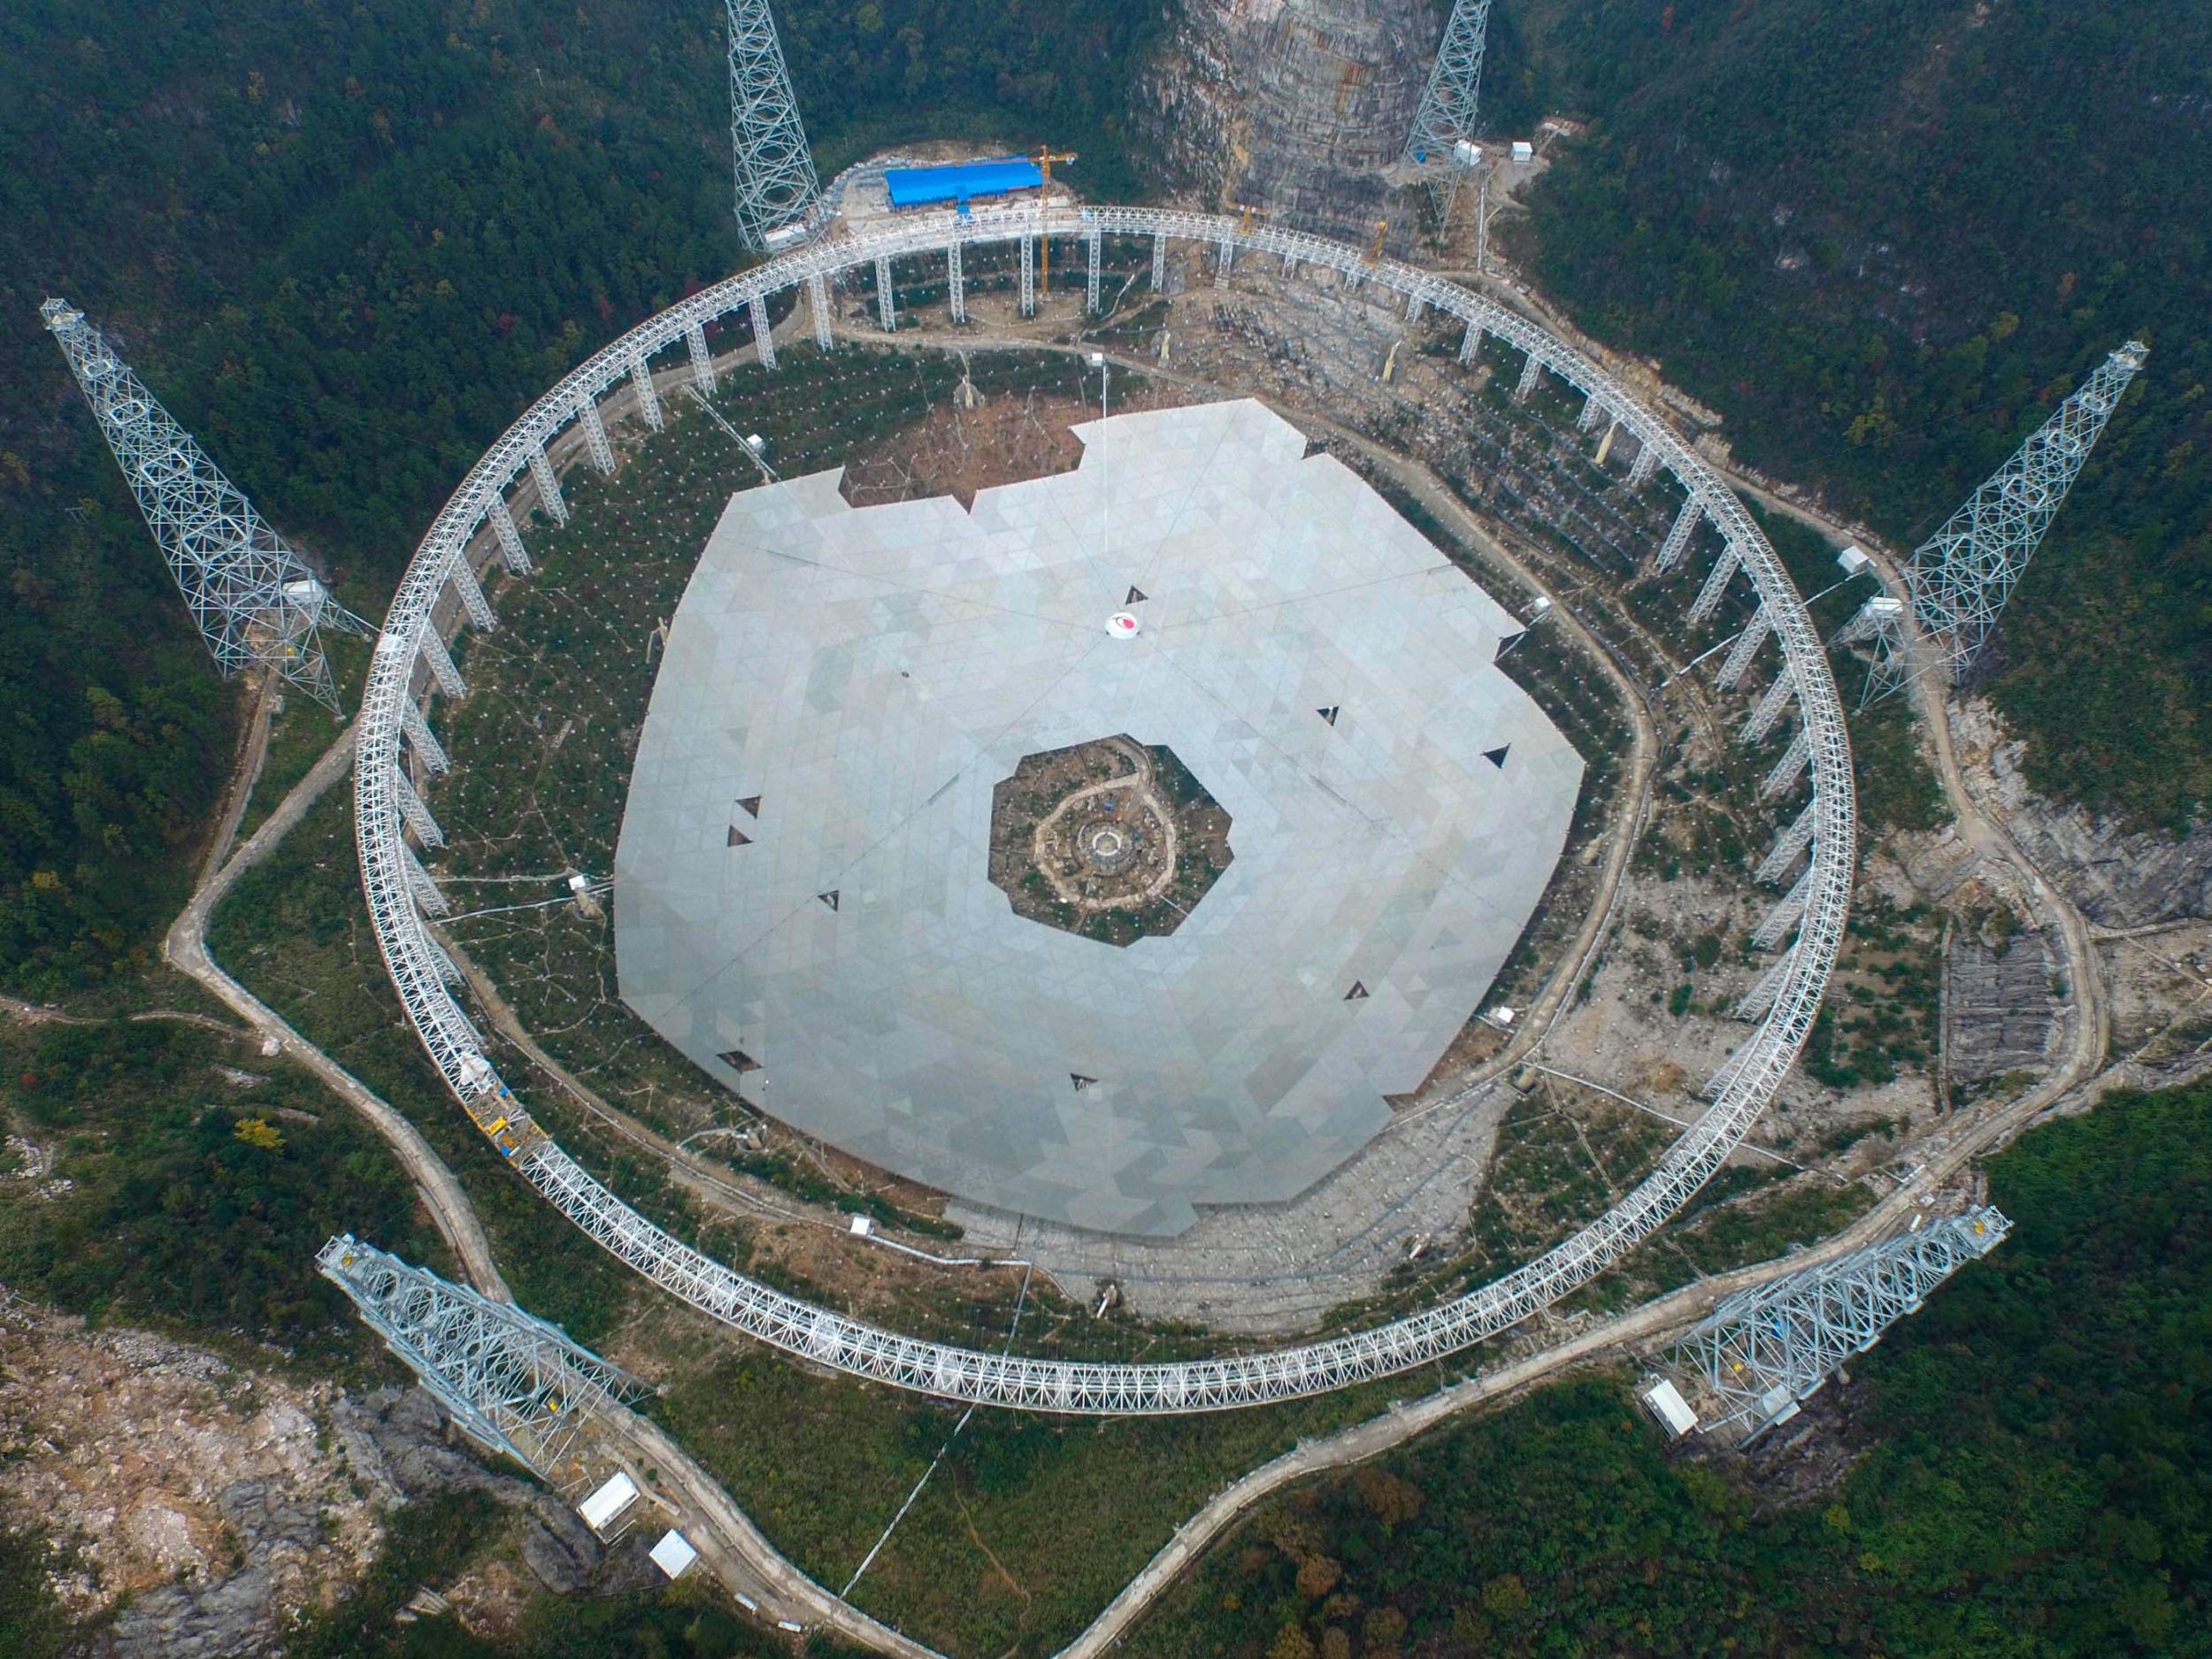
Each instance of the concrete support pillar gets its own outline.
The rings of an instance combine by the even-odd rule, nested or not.
[[[1407,322],[1410,324],[1417,322],[1423,314],[1424,302],[1421,294],[1417,290],[1409,294],[1405,315]]]
[[[1809,801],[1797,818],[1780,833],[1773,848],[1759,867],[1754,879],[1767,883],[1778,881],[1812,844],[1815,836],[1816,802]]]
[[[528,466],[538,494],[541,508],[557,524],[565,525],[568,515],[558,477],[542,445],[534,445],[528,457]],[[599,442],[604,442],[604,434],[602,430]],[[603,470],[611,470],[611,460]]]
[[[1801,726],[1793,736],[1791,742],[1762,784],[1759,793],[1763,798],[1774,796],[1789,788],[1804,772],[1809,758],[1809,741]]]
[[[687,343],[696,387],[702,395],[711,395],[716,391],[718,383],[716,373],[702,324],[694,322],[687,331]]]
[[[1543,372],[1542,360],[1532,351],[1525,358],[1524,369],[1514,394],[1515,401],[1525,401],[1536,388]]]
[[[1295,276],[1299,267],[1299,261],[1294,252],[1286,250],[1281,256],[1281,264],[1282,273],[1286,277]]]
[[[1735,1018],[1746,1021],[1756,1020],[1771,1008],[1788,973],[1794,954],[1793,947],[1768,966],[1737,1004],[1733,1011]]]
[[[748,301],[748,314],[757,359],[764,370],[772,373],[777,369],[776,348],[772,332],[772,323],[764,295],[755,294]]]
[[[1773,728],[1788,705],[1794,693],[1793,672],[1786,664],[1775,680],[1768,687],[1740,730],[1740,741],[1747,746],[1762,741]]]
[[[459,599],[470,625],[480,632],[488,632],[497,627],[496,618],[464,547],[456,552],[447,571],[448,580]]]
[[[662,411],[653,383],[649,366],[642,352],[632,352],[629,361],[629,372],[640,412],[650,428],[657,433],[663,426]]]
[[[1682,559],[1702,518],[1702,507],[1694,495],[1686,501],[1663,543],[1655,562],[1655,568],[1662,572],[1671,571]]]
[[[894,332],[896,326],[895,301],[891,257],[887,254],[878,256],[875,262],[876,292],[879,325],[884,332]]]
[[[403,732],[411,748],[427,770],[441,774],[449,769],[449,758],[432,731],[419,705],[411,695],[403,701]]]
[[[955,324],[964,324],[968,319],[965,294],[963,258],[963,244],[956,239],[949,242],[946,250],[950,315]]]
[[[1740,565],[1740,558],[1732,541],[1725,546],[1687,614],[1687,620],[1694,627],[1709,619],[1717,610],[1724,597],[1730,580]]]
[[[422,638],[421,655],[429,666],[434,681],[442,694],[450,698],[458,698],[466,695],[466,687],[442,639],[434,626],[426,626]]]
[[[426,849],[441,848],[446,843],[442,830],[411,784],[403,771],[396,767],[393,775],[396,801],[404,825]]]
[[[1811,872],[1809,866],[1798,879],[1790,890],[1769,912],[1754,931],[1751,939],[1753,945],[1762,949],[1771,949],[1795,926],[1804,911]]]
[[[511,573],[525,576],[532,572],[533,566],[526,548],[504,497],[494,493],[488,514],[499,543],[503,562]]]
[[[1217,257],[1216,276],[1216,286],[1226,286],[1230,279],[1233,259],[1233,242],[1225,237],[1217,244]]]
[[[588,396],[579,403],[578,417],[586,434],[588,450],[594,465],[603,474],[611,474],[615,469],[615,460],[609,439],[595,398]]]
[[[1102,236],[1100,230],[1093,228],[1087,234],[1087,315],[1095,316],[1101,308],[1102,268]]]
[[[406,861],[409,886],[419,909],[427,915],[440,916],[449,913],[450,907],[443,894],[423,867],[412,849],[402,841],[402,852]]]
[[[1164,234],[1156,233],[1152,239],[1150,281],[1156,296],[1164,296],[1167,285],[1166,239]]]
[[[1463,366],[1475,362],[1485,334],[1479,324],[1469,322],[1465,326],[1459,349],[1458,360]]]
[[[826,280],[823,275],[817,273],[807,278],[807,290],[810,313],[817,346],[826,351],[831,349],[832,342],[832,314]]]
[[[1657,449],[1649,441],[1640,436],[1640,449],[1635,459],[1632,464],[1627,481],[1632,488],[1640,488],[1649,481],[1656,473],[1659,465],[1659,454]]]
[[[1717,679],[1717,685],[1723,689],[1731,689],[1738,684],[1772,627],[1763,602],[1751,621],[1726,654]]]
[[[1023,317],[1033,317],[1037,308],[1036,261],[1036,244],[1033,237],[1025,234],[1018,238],[1019,248],[1019,311]]]

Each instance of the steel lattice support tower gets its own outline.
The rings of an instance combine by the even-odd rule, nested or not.
[[[735,215],[742,239],[754,251],[766,251],[769,234],[808,214],[818,201],[818,184],[780,41],[767,0],[726,0],[735,187]]]
[[[1986,645],[2008,596],[2052,521],[2126,388],[2147,360],[2147,346],[2131,340],[2112,354],[1914,556],[1907,572],[1920,629],[1950,663],[1955,681],[1964,674]]]
[[[620,1403],[644,1392],[644,1385],[575,1343],[555,1327],[511,1305],[495,1302],[342,1233],[319,1251],[318,1269],[352,1300],[362,1317],[471,1437],[549,1478],[589,1410],[608,1402]]]
[[[1672,1365],[1710,1395],[1701,1409],[1709,1429],[1740,1425],[1747,1438],[1786,1419],[1851,1356],[1873,1346],[1893,1322],[1917,1310],[1927,1294],[1963,1263],[1985,1255],[2005,1237],[2011,1224],[1994,1208],[1982,1207],[1767,1285],[1729,1296],[1671,1352]]]
[[[1870,661],[1858,706],[1861,711],[1905,686],[1910,670],[1902,628],[1903,603],[1883,595],[1869,599],[1830,641],[1832,649],[1865,643],[1870,651]]]
[[[62,299],[47,299],[40,312],[58,344],[224,678],[256,664],[266,664],[337,713],[337,697],[318,635],[323,626],[366,636],[374,632],[332,597],[296,552],[275,533],[81,313]]]
[[[1455,0],[1432,72],[1419,104],[1404,151],[1405,158],[1425,167],[1445,169],[1438,199],[1439,211],[1446,211],[1458,174],[1453,169],[1455,143],[1474,134],[1490,0]]]

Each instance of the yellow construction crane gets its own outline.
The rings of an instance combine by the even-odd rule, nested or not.
[[[1371,265],[1379,264],[1382,257],[1387,226],[1387,219],[1378,219],[1373,237],[1365,257],[1365,262]]]
[[[1048,202],[1053,165],[1056,162],[1071,162],[1079,158],[1075,152],[1055,153],[1046,145],[1041,145],[1033,158],[1041,169],[1040,212],[1041,221]],[[1049,235],[1040,235],[1039,294],[1041,305],[1048,288]]]
[[[1254,217],[1263,218],[1271,217],[1272,211],[1232,201],[1225,204],[1240,215],[1239,227],[1239,235],[1249,235]]]

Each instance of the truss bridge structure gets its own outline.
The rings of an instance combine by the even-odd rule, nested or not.
[[[1717,1170],[1762,1116],[1809,1033],[1841,941],[1854,881],[1855,798],[1844,712],[1818,632],[1774,550],[1741,502],[1673,429],[1589,357],[1528,319],[1434,273],[1310,233],[1170,208],[1027,205],[902,216],[829,242],[807,243],[690,296],[614,341],[543,394],[470,470],[432,524],[396,593],[365,689],[355,777],[356,831],[367,910],[410,1023],[458,1102],[519,1176],[611,1253],[666,1290],[742,1332],[812,1363],[950,1400],[1046,1412],[1130,1415],[1205,1411],[1302,1397],[1451,1359],[1589,1281],[1664,1224]],[[1676,530],[1655,552],[1671,568],[1718,543],[1699,604],[1747,585],[1757,636],[1738,667],[1779,654],[1745,741],[1794,722],[1768,793],[1806,796],[1770,863],[1778,874],[1808,861],[1760,933],[1770,945],[1794,937],[1764,982],[1763,1015],[1711,1087],[1713,1104],[1614,1207],[1547,1251],[1493,1282],[1402,1318],[1275,1350],[1149,1363],[1089,1363],[980,1350],[909,1336],[786,1293],[716,1262],[634,1211],[547,1135],[496,1069],[448,982],[449,968],[423,919],[444,902],[407,842],[409,798],[401,745],[434,749],[421,699],[463,695],[465,684],[433,618],[447,589],[473,581],[465,550],[483,525],[510,516],[506,494],[549,473],[545,446],[572,425],[585,429],[595,465],[611,469],[603,411],[659,411],[645,396],[658,358],[672,383],[699,370],[685,359],[699,330],[787,295],[808,297],[818,346],[831,344],[826,286],[844,273],[928,260],[955,273],[964,248],[1023,243],[1041,234],[1095,251],[1098,237],[1151,240],[1156,263],[1171,244],[1239,250],[1239,270],[1263,257],[1388,300],[1409,318],[1426,312],[1463,330],[1462,364],[1486,335],[1524,357],[1524,381],[1551,376],[1595,404],[1618,441],[1637,445],[1628,486],[1679,495]],[[773,357],[743,369],[772,386]]]
[[[1986,648],[2010,593],[2058,511],[2127,387],[2147,361],[2147,346],[2131,340],[2111,354],[1997,472],[1992,475],[1914,555],[1906,571],[1919,630],[1949,661],[1955,683],[1966,676]]]
[[[1672,1367],[1710,1401],[1700,1413],[1709,1431],[1732,1429],[1747,1440],[1789,1419],[1850,1357],[1872,1347],[1894,1322],[1916,1311],[1933,1289],[1964,1264],[1986,1254],[2006,1237],[2011,1223],[1993,1207],[1981,1207],[1726,1299],[1671,1352]]]
[[[49,298],[40,313],[60,349],[223,678],[264,664],[337,714],[338,698],[319,636],[323,628],[366,636],[373,631],[330,595],[297,553],[270,526],[78,310],[63,299]]]
[[[361,1316],[472,1439],[558,1483],[557,1474],[584,1420],[594,1409],[626,1402],[646,1392],[645,1385],[575,1343],[549,1324],[342,1234],[330,1240],[317,1256],[319,1271],[347,1295]]]

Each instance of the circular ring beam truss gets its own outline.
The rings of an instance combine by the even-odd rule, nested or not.
[[[437,516],[398,587],[372,662],[359,718],[355,786],[357,835],[365,895],[379,942],[406,1014],[455,1094],[524,1178],[594,1239],[654,1283],[747,1334],[816,1364],[935,1396],[1019,1409],[1101,1415],[1173,1414],[1220,1409],[1312,1395],[1440,1361],[1507,1329],[1595,1277],[1671,1217],[1748,1133],[1809,1034],[1841,939],[1854,878],[1854,788],[1844,714],[1819,635],[1778,558],[1739,499],[1679,437],[1587,357],[1517,313],[1429,273],[1310,234],[1170,209],[1025,207],[907,217],[784,255],[690,296],[608,344],[548,391],[481,457]],[[399,747],[419,678],[457,687],[431,618],[448,582],[467,588],[466,547],[543,448],[572,422],[597,428],[595,403],[660,353],[682,351],[703,324],[758,310],[770,295],[812,289],[847,269],[1046,235],[1088,239],[1103,233],[1279,256],[1286,270],[1317,266],[1454,318],[1523,353],[1528,364],[1582,391],[1645,447],[1640,476],[1663,466],[1723,540],[1721,564],[1745,574],[1782,649],[1813,787],[1811,864],[1791,896],[1803,910],[1765,1017],[1723,1071],[1709,1110],[1614,1208],[1534,1259],[1486,1286],[1420,1312],[1348,1334],[1255,1354],[1159,1363],[1089,1363],[989,1353],[906,1336],[786,1294],[705,1256],[632,1210],[542,1133],[491,1067],[481,1040],[442,977],[442,956],[418,915],[420,870],[405,841]]]

